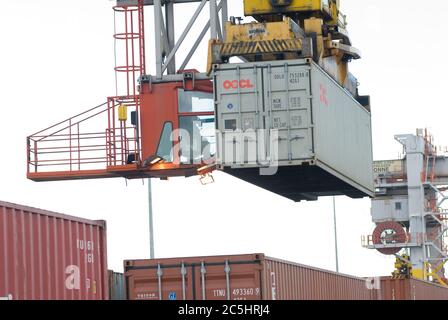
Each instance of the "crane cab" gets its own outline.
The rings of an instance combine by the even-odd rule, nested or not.
[[[186,71],[176,75],[174,80],[157,82],[148,77],[142,77],[139,94],[132,97],[109,97],[106,103],[86,111],[30,136],[27,139],[28,168],[27,177],[35,181],[46,181],[103,178],[115,177],[134,178],[154,177],[163,178],[204,174],[214,169],[215,143],[215,134],[213,88],[212,82],[207,78],[197,79],[197,71]]]
[[[142,140],[141,151],[142,162],[141,166],[145,168],[151,161],[155,162],[149,170],[153,176],[165,177],[181,175],[186,176],[198,174],[198,169],[214,163],[215,149],[215,124],[213,92],[213,86],[211,81],[207,79],[200,80],[196,79],[197,71],[183,71],[183,81],[172,81],[156,83],[149,81],[144,81],[141,86],[142,95],[140,120]]]

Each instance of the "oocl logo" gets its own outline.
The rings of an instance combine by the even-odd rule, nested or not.
[[[231,89],[239,89],[237,88],[244,89],[249,89],[254,88],[254,85],[252,84],[250,79],[243,79],[239,81],[237,80],[228,80],[224,81],[223,85],[224,89],[228,90]]]

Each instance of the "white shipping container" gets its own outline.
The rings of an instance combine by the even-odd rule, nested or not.
[[[216,117],[216,126],[220,133],[217,140],[217,153],[218,163],[223,170],[235,176],[296,201],[305,200],[315,200],[318,196],[339,195],[344,194],[354,198],[373,196],[373,167],[371,124],[371,113],[358,103],[349,92],[343,88],[315,63],[310,59],[214,65],[214,74]],[[260,169],[269,166],[277,168],[274,175],[260,175]]]

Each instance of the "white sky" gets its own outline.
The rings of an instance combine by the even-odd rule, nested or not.
[[[105,219],[108,223],[108,252],[109,268],[121,272],[123,259],[147,258],[149,254],[147,203],[147,189],[141,180],[127,181],[121,179],[86,181],[35,183],[26,179],[26,136],[105,101],[106,97],[114,94],[113,20],[112,1],[104,0],[63,1],[59,0],[30,0],[12,1],[0,0],[0,84],[2,120],[0,127],[0,199],[92,219]],[[167,181],[153,180],[153,190],[156,251],[156,257],[249,253],[261,252],[271,256],[334,270],[334,251],[331,198],[322,198],[317,202],[295,203],[220,173],[214,173],[216,183],[202,187],[197,178],[180,178]],[[448,145],[448,129],[446,125],[446,77],[448,65],[442,54],[447,47],[443,24],[448,7],[446,0],[432,0],[430,14],[423,10],[419,1],[342,0],[342,10],[347,16],[353,44],[363,52],[363,59],[352,63],[351,72],[361,81],[361,94],[371,94],[372,101],[374,157],[378,160],[396,157],[401,150],[392,135],[400,133],[412,133],[418,127],[429,127],[440,145]],[[337,201],[340,263],[340,270],[345,273],[363,276],[386,275],[393,270],[393,260],[361,247],[360,236],[372,232],[369,199],[355,200],[338,196]],[[147,59],[153,73],[152,14],[146,15],[147,27]],[[205,69],[206,47],[204,43],[188,67]],[[188,22],[186,16],[194,9],[185,7],[177,13],[178,31]],[[231,15],[242,16],[242,0],[229,0]],[[201,16],[199,28],[206,22]]]

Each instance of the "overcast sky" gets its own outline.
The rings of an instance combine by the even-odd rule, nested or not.
[[[26,136],[105,101],[107,96],[114,95],[113,2],[106,0],[63,1],[59,0],[31,0],[11,1],[1,0],[0,21],[1,48],[0,59],[1,124],[0,129],[0,199],[86,218],[108,220],[108,254],[109,268],[121,272],[123,259],[149,258],[147,189],[142,180],[126,181],[122,179],[87,181],[37,183],[26,180]],[[249,253],[260,252],[275,257],[328,269],[334,269],[333,215],[331,198],[322,198],[316,202],[296,203],[220,173],[214,173],[215,183],[203,187],[196,177],[153,182],[156,257]],[[417,127],[427,127],[434,133],[437,144],[448,145],[448,128],[446,124],[446,77],[448,65],[443,55],[447,46],[443,24],[448,7],[448,1],[431,0],[433,10],[423,11],[420,1],[342,0],[342,11],[346,13],[353,44],[363,52],[363,59],[351,64],[351,71],[359,79],[361,94],[371,94],[374,154],[376,160],[395,158],[402,149],[393,139],[394,134],[413,133]],[[337,197],[340,266],[341,272],[362,276],[385,275],[393,271],[393,259],[361,247],[361,235],[371,233],[370,199],[354,200],[344,197]],[[154,69],[152,25],[152,13],[147,13],[147,57],[151,73]],[[207,51],[204,43],[188,67],[204,70]],[[194,6],[184,6],[175,14],[178,31],[188,22],[186,16],[194,11]],[[231,15],[242,16],[242,0],[229,0]],[[198,29],[206,22],[202,15]],[[185,42],[191,43],[193,36]]]

